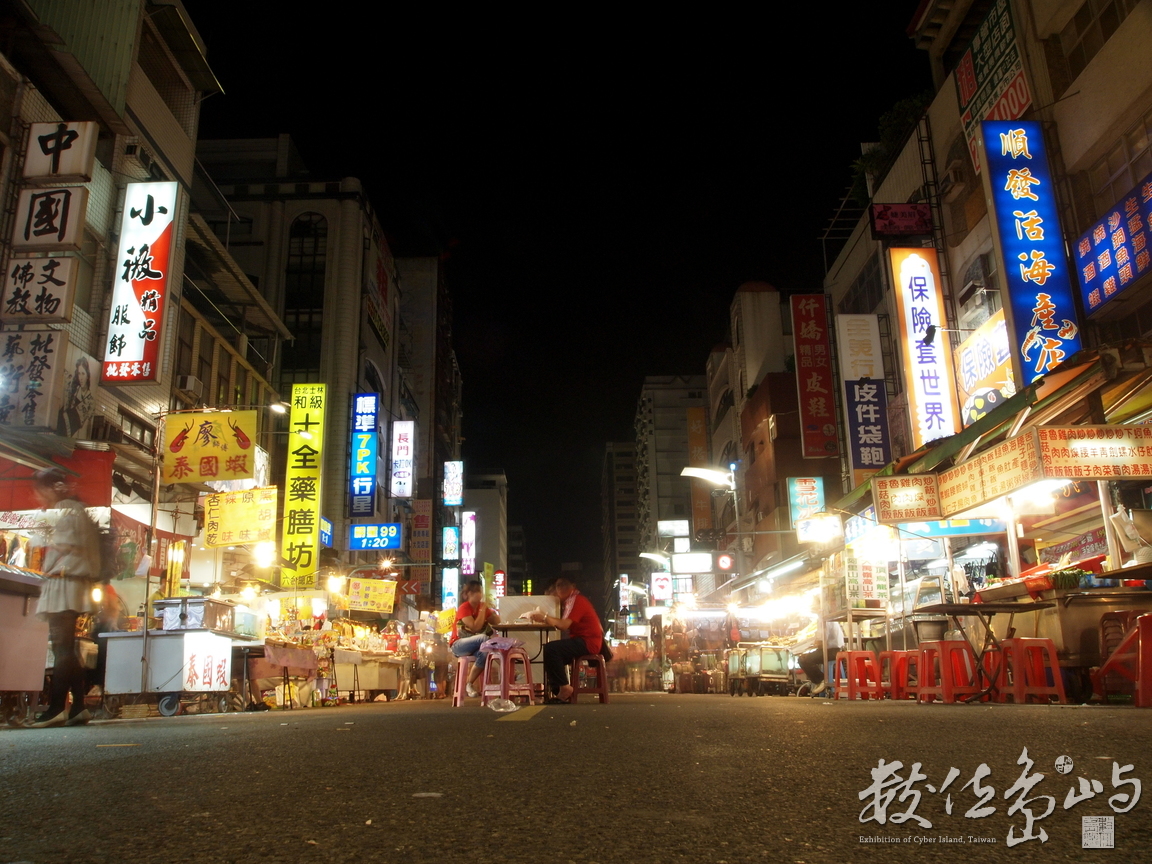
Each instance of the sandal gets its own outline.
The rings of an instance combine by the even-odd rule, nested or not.
[[[550,705],[563,705],[570,704],[567,700],[554,696],[546,698],[543,704]]]

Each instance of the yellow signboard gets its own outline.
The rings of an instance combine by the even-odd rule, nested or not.
[[[165,423],[161,462],[161,478],[166,483],[197,483],[211,481],[248,479],[254,477],[255,439],[257,432],[257,411],[228,411],[224,412],[189,412],[169,415]]]
[[[205,497],[205,546],[216,547],[275,541],[275,530],[278,490],[275,486],[236,492],[221,493]]]
[[[389,613],[393,611],[398,582],[375,579],[350,579],[348,585],[348,599],[349,609],[371,611],[382,613]]]
[[[319,535],[325,410],[326,406],[326,384],[293,384],[288,438],[284,493],[282,541],[283,557],[288,563],[281,571],[281,587],[311,587],[314,582],[319,560],[320,542]]]

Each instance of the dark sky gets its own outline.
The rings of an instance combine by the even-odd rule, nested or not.
[[[926,57],[904,35],[916,0],[811,7],[811,15],[784,19],[763,12],[669,21],[670,6],[658,16],[627,19],[605,9],[592,19],[577,6],[505,15],[489,7],[479,17],[391,18],[389,5],[371,22],[346,13],[357,4],[333,4],[329,18],[313,3],[305,17],[282,5],[186,1],[224,91],[203,105],[200,137],[252,137],[291,133],[315,176],[361,178],[400,255],[445,252],[455,311],[455,341],[464,380],[464,454],[469,472],[507,471],[511,521],[526,526],[529,558],[539,579],[555,572],[560,561],[580,560],[599,576],[599,471],[604,442],[629,439],[641,379],[653,374],[702,374],[710,347],[726,339],[728,307],[737,286],[748,279],[767,280],[786,293],[819,291],[824,270],[818,237],[847,185],[860,142],[877,139],[877,118],[896,101],[931,87]]]

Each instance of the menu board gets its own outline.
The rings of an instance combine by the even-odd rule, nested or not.
[[[940,507],[940,499],[936,474],[918,474],[913,475],[873,477],[871,481],[878,522],[884,524],[896,524],[909,521],[936,520],[943,518]]]
[[[389,613],[393,611],[397,586],[397,581],[373,579],[350,579],[348,585],[348,595],[349,609]]]
[[[1080,283],[1085,311],[1091,313],[1104,306],[1152,269],[1148,240],[1152,235],[1152,173],[1150,173],[1109,212],[1080,238],[1076,245],[1074,258]]]
[[[1152,478],[1152,425],[1040,427],[1039,432],[1039,454],[1042,461],[1044,475],[1052,478],[1094,480],[1109,480],[1117,478]]]

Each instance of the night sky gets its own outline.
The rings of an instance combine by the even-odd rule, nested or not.
[[[766,280],[785,293],[819,292],[824,274],[819,236],[848,184],[860,142],[876,140],[878,116],[899,100],[931,88],[927,59],[904,34],[918,2],[850,3],[814,8],[809,18],[730,12],[722,19],[621,18],[618,10],[570,21],[578,7],[551,8],[547,21],[486,7],[484,15],[392,18],[392,3],[370,22],[345,14],[356,4],[334,4],[330,19],[314,4],[303,17],[280,5],[186,1],[224,91],[203,104],[200,135],[205,138],[292,135],[315,177],[362,179],[398,255],[444,254],[455,307],[455,345],[464,380],[464,456],[470,473],[507,472],[511,523],[526,526],[529,561],[538,580],[555,573],[561,561],[579,561],[600,576],[600,461],[606,440],[631,440],[636,399],[644,375],[703,374],[708,352],[726,337],[728,306],[737,287],[746,280]]]

